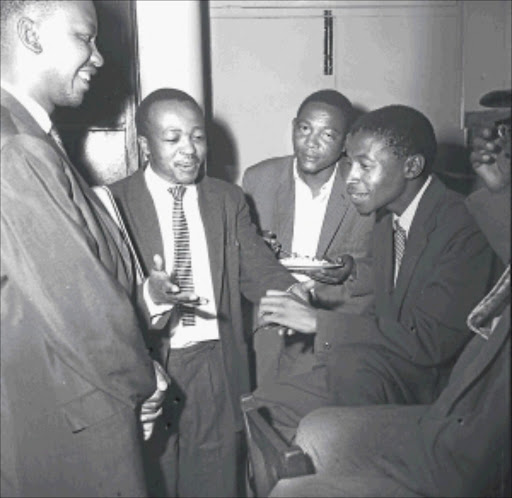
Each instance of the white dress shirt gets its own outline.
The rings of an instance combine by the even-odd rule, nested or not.
[[[195,325],[184,327],[174,309],[171,318],[171,340],[170,344],[172,348],[181,348],[190,346],[198,342],[219,339],[219,332],[217,315],[207,242],[203,222],[199,211],[197,185],[187,185],[183,200],[183,207],[190,235],[190,245],[194,286],[194,291],[199,297],[208,299],[208,303],[197,308]],[[167,273],[172,274],[174,259],[174,236],[172,227],[173,197],[169,190],[172,185],[157,175],[148,164],[144,174],[147,186],[154,203],[161,232],[164,250],[165,269]]]
[[[315,257],[322,227],[328,203],[332,189],[338,165],[334,169],[331,176],[327,182],[320,188],[320,192],[315,196],[310,188],[299,175],[297,167],[297,161],[295,157],[293,164],[293,170],[295,194],[294,221],[292,242],[291,247],[292,252],[302,256]],[[311,280],[307,276],[300,274],[293,274],[294,277],[300,281],[304,281]]]
[[[408,238],[409,232],[420,201],[429,185],[431,183],[432,177],[430,174],[422,187],[408,206],[400,216],[393,214],[393,226],[396,220],[404,230],[406,235],[406,239]],[[399,268],[395,268],[394,281],[396,282],[397,277]]]
[[[293,170],[295,190],[295,201],[292,252],[302,256],[315,257],[328,202],[332,189],[338,165],[334,169],[329,180],[323,184],[318,194],[314,196],[312,190],[299,175],[297,167],[297,162],[294,158]]]

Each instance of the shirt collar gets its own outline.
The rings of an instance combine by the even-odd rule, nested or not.
[[[330,192],[335,179],[338,168],[338,162],[337,162],[333,171],[328,181],[325,182],[320,189],[320,196]],[[298,170],[297,162],[297,158],[295,156],[293,162],[293,175],[295,182],[298,182],[308,187],[309,187],[300,176]]]
[[[145,169],[144,174],[146,182],[148,189],[152,192],[157,192],[161,194],[169,195],[169,188],[170,188],[176,185],[162,178],[154,172],[149,162]],[[187,197],[197,197],[197,188],[196,184],[187,184],[189,185],[184,185],[188,192]]]
[[[3,80],[0,83],[1,87],[17,99],[25,108],[43,130],[45,133],[49,133],[52,127],[52,122],[48,114],[44,108],[32,98],[19,90],[9,83]]]
[[[397,221],[400,225],[405,231],[407,237],[419,204],[424,193],[431,182],[433,176],[429,175],[422,187],[408,206],[400,216],[393,214],[393,222]]]

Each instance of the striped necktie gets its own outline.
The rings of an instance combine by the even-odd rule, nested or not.
[[[185,215],[183,208],[183,199],[186,189],[183,185],[177,185],[168,189],[174,198],[172,219],[174,238],[174,264],[173,273],[176,279],[177,284],[183,292],[194,292],[194,288],[190,248],[190,239],[187,221]],[[183,326],[191,326],[195,325],[195,313],[194,308],[180,305],[178,306]]]
[[[405,251],[406,237],[406,233],[399,223],[398,220],[394,220],[393,224],[394,224],[394,281],[395,285],[403,256]]]

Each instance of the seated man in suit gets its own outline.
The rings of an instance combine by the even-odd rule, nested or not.
[[[467,198],[468,206],[507,268],[496,285],[469,315],[467,324],[475,334],[466,347],[454,367],[447,386],[433,404],[418,406],[379,406],[322,408],[305,417],[300,423],[296,441],[314,460],[317,475],[281,480],[271,493],[271,497],[418,496],[490,496],[510,496],[510,184],[511,172],[510,149],[510,117],[507,131],[499,138],[495,129],[485,128],[473,139],[472,166],[487,186]],[[490,98],[510,101],[511,92],[489,93]]]
[[[269,409],[276,427],[286,437],[293,437],[296,425],[313,408],[327,405],[402,404],[430,403],[437,397],[446,383],[452,367],[470,337],[465,321],[469,312],[489,286],[494,255],[486,240],[467,210],[463,197],[447,189],[431,171],[436,151],[436,139],[431,123],[421,112],[403,105],[390,105],[360,116],[351,128],[345,142],[348,164],[347,187],[352,201],[360,213],[378,212],[373,239],[375,286],[375,313],[361,315],[317,309],[287,296],[274,293],[261,299],[260,314],[263,323],[277,323],[301,333],[314,334],[317,365],[310,373],[288,378],[259,388],[254,392],[259,403]]]
[[[345,96],[335,90],[321,90],[310,95],[302,102],[292,123],[293,155],[268,159],[249,168],[245,171],[242,183],[253,211],[253,216],[263,234],[270,232],[275,235],[275,240],[282,256],[296,254],[313,258],[334,260],[344,254],[355,258],[355,265],[351,266],[345,255],[346,271],[341,276],[339,285],[334,285],[321,274],[313,277],[322,281],[315,286],[315,294],[322,303],[331,303],[347,312],[359,313],[370,308],[373,300],[372,280],[369,268],[370,238],[374,223],[374,215],[361,216],[351,202],[346,190],[346,171],[342,157],[346,134],[352,121],[354,111],[350,102]],[[256,353],[258,383],[292,369],[296,370],[309,365],[303,345],[309,336],[285,337],[285,351],[281,351],[281,339],[270,330],[262,330],[254,335],[254,345]],[[314,359],[310,353],[309,362]]]
[[[149,444],[150,492],[157,496],[237,496],[236,473],[238,459],[237,434],[243,429],[239,403],[240,395],[249,391],[247,354],[240,302],[242,294],[255,303],[270,288],[285,290],[297,282],[276,259],[252,225],[244,194],[239,187],[207,176],[202,170],[207,150],[204,117],[201,108],[191,96],[177,89],[162,88],[153,92],[142,101],[136,113],[137,134],[147,167],[110,186],[146,273],[152,267],[154,253],[163,256],[164,269],[175,278],[181,292],[167,329],[160,335],[152,334],[155,356],[162,362],[172,380],[168,410],[164,412],[161,429]]]

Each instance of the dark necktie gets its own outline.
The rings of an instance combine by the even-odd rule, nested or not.
[[[398,274],[403,256],[405,251],[406,237],[406,233],[399,223],[398,220],[394,220],[394,265],[395,263],[394,271],[394,275],[398,276]],[[396,283],[396,277],[395,279],[395,285]]]
[[[182,292],[194,292],[194,288],[190,248],[190,239],[187,221],[185,215],[183,208],[183,198],[186,188],[182,185],[177,185],[168,189],[172,195],[174,199],[172,220],[174,237],[174,264],[173,271],[176,281]],[[195,325],[195,313],[193,308],[179,305],[180,314],[183,326],[191,326]]]

